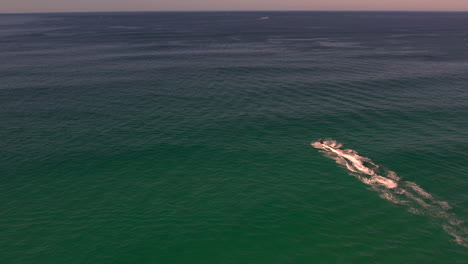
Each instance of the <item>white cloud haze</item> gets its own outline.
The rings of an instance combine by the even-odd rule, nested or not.
[[[0,12],[4,13],[13,12],[58,12],[69,11],[73,12],[84,11],[176,11],[219,10],[409,10],[454,11],[468,11],[468,0],[1,0],[0,7]]]

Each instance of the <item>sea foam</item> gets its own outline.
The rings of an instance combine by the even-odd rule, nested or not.
[[[311,143],[313,147],[318,149],[326,156],[334,160],[340,165],[346,168],[349,173],[378,193],[380,197],[393,203],[408,207],[408,211],[415,214],[426,215],[437,221],[448,234],[454,237],[456,242],[463,246],[468,247],[468,232],[464,226],[464,221],[460,220],[454,213],[450,212],[451,208],[447,201],[442,201],[437,199],[431,194],[415,183],[410,181],[403,181],[395,172],[383,169],[368,158],[359,155],[357,151],[350,149],[345,149],[342,144],[334,140],[324,140]]]

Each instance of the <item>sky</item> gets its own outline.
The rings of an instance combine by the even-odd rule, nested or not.
[[[230,10],[345,10],[376,10],[409,11],[468,11],[468,0],[0,0],[0,13],[46,12],[70,12],[93,11],[199,11]]]

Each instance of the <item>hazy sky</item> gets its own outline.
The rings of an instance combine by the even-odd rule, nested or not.
[[[440,10],[455,11],[468,11],[468,0],[0,0],[0,13],[15,12],[50,12],[73,11],[154,11],[185,10],[189,11],[196,10],[427,10],[436,11]]]

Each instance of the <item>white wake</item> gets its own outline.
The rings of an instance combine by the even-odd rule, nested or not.
[[[407,206],[409,212],[417,214],[426,215],[438,220],[446,232],[450,235],[454,237],[456,242],[463,246],[468,247],[468,230],[463,226],[464,222],[458,219],[456,215],[450,211],[451,207],[448,203],[437,199],[414,182],[407,181],[403,181],[395,172],[382,169],[368,158],[359,155],[356,151],[349,149],[344,149],[342,144],[333,140],[320,140],[310,144],[318,149],[327,156],[346,168],[348,172],[362,182],[368,185],[383,198],[393,203]]]

